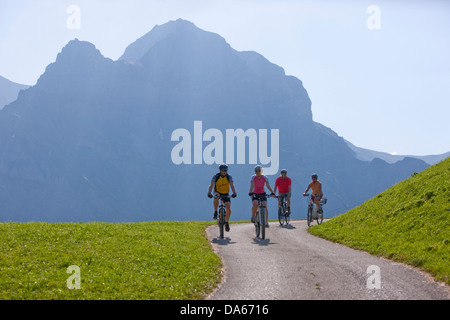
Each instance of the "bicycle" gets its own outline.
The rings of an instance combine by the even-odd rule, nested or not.
[[[267,207],[262,204],[262,198],[268,195],[266,194],[251,194],[259,201],[258,208],[255,214],[254,221],[256,236],[257,237],[261,236],[262,239],[265,239],[266,217],[266,208]],[[267,202],[267,197],[266,200]]]
[[[284,196],[277,196],[278,199],[282,198],[281,203],[278,209],[278,214],[279,222],[281,226],[285,223],[288,225],[290,221],[290,214],[291,213],[287,212],[287,205],[286,198],[287,200],[287,195],[282,195]]]
[[[228,195],[220,195],[216,194],[214,197],[214,199],[220,198],[217,223],[218,223],[219,229],[220,238],[223,239],[224,237],[224,228],[226,221],[226,211],[224,201],[224,199],[228,197]]]
[[[317,208],[315,208],[313,200],[311,194],[311,198],[307,199],[308,204],[307,215],[307,221],[308,227],[309,227],[314,219],[316,220],[319,225],[323,222],[323,205],[327,203],[327,200],[324,196],[319,202],[321,205],[322,211],[321,213],[317,212]],[[304,194],[305,198],[306,197],[310,196],[310,194]]]

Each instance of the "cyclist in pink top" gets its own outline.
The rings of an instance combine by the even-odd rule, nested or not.
[[[272,197],[276,197],[272,189],[266,176],[261,174],[262,168],[259,164],[255,168],[255,174],[251,178],[251,184],[249,194],[252,198],[252,205],[253,203],[252,211],[252,215],[251,222],[254,223],[254,217],[259,205],[258,198],[262,199],[263,205],[267,207],[267,200],[265,190],[265,185],[270,191]],[[266,227],[269,227],[268,222],[268,210],[266,210]]]

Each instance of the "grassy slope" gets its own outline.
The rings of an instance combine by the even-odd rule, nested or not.
[[[419,267],[431,273],[435,279],[450,284],[450,169],[450,158],[447,159],[403,181],[357,207],[319,226],[315,226],[309,229],[312,234],[384,257]]]
[[[206,222],[148,222],[138,223],[0,223],[0,299],[199,299],[214,289],[221,278],[221,259],[212,252],[210,244],[205,236],[205,228],[212,223]],[[81,289],[67,289],[67,279],[71,274],[65,273],[70,265],[80,266]]]

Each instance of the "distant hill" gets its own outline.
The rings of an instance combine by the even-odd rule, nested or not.
[[[403,181],[368,200],[359,206],[321,225],[310,229],[313,234],[359,249],[367,251],[372,254],[378,255],[419,267],[431,272],[438,281],[444,281],[450,285],[450,158],[449,158]]]
[[[384,152],[376,151],[368,149],[358,147],[354,145],[350,142],[346,141],[349,147],[356,153],[356,157],[361,160],[366,161],[370,161],[376,158],[381,159],[389,163],[394,163],[398,161],[402,160],[406,157],[408,157],[422,160],[428,164],[433,165],[445,159],[450,156],[450,152],[444,153],[445,154],[433,155],[418,156],[412,155],[399,155],[391,154]]]
[[[27,89],[29,86],[27,85],[19,84],[11,81],[1,76],[0,77],[0,111],[6,105],[16,100],[19,92],[21,90]]]
[[[0,221],[97,221],[208,220],[212,218],[212,201],[206,197],[208,186],[220,163],[227,161],[239,195],[233,201],[232,220],[250,219],[251,202],[248,193],[254,165],[262,164],[272,186],[281,169],[286,168],[293,182],[291,206],[294,218],[304,218],[306,205],[302,196],[313,172],[318,174],[328,198],[326,217],[342,213],[429,165],[418,159],[406,158],[393,164],[377,159],[361,162],[343,139],[332,130],[312,120],[311,101],[300,79],[286,74],[283,68],[272,63],[256,52],[234,50],[220,35],[199,29],[191,22],[180,19],[156,27],[126,48],[121,58],[116,61],[104,57],[94,44],[76,39],[68,42],[33,87],[20,91],[18,98],[0,111]],[[276,201],[269,200],[269,212],[276,215]]]

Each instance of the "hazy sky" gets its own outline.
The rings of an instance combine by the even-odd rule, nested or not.
[[[220,34],[235,50],[254,50],[285,69],[286,74],[295,76],[302,81],[312,101],[313,118],[357,146],[390,153],[420,155],[439,154],[450,150],[450,0],[356,0],[352,1],[328,0],[238,0],[69,0],[0,0],[0,75],[19,83],[33,85],[67,42],[76,37],[93,43],[105,56],[114,60],[120,57],[128,45],[152,29],[154,25],[181,18],[191,21],[202,29]]]

